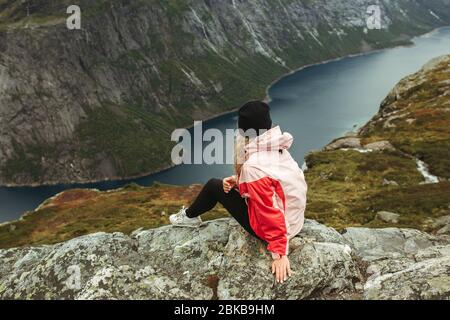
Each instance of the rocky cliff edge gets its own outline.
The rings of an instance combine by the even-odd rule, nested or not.
[[[220,219],[205,223],[200,229],[178,228],[170,226],[148,230],[138,230],[127,236],[121,233],[99,233],[83,236],[57,245],[0,250],[0,298],[5,299],[450,299],[450,239],[446,236],[433,236],[416,230],[392,228],[384,229],[349,228],[342,233],[311,220],[307,221],[301,234],[290,242],[293,277],[283,284],[276,284],[270,272],[271,260],[263,244],[247,235],[232,219]]]

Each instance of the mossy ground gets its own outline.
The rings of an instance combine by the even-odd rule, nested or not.
[[[195,185],[188,187],[175,187],[156,184],[154,186],[146,188],[133,185],[121,189],[108,192],[100,192],[93,190],[74,189],[63,193],[55,198],[48,200],[35,212],[25,215],[23,219],[12,224],[0,227],[0,248],[29,245],[52,244],[67,240],[75,237],[100,231],[107,232],[123,232],[128,234],[139,228],[153,228],[168,224],[168,218],[170,214],[175,213],[184,205],[188,204],[191,199],[197,194],[201,187]],[[202,217],[206,220],[215,219],[226,215],[224,209],[218,208]]]
[[[351,226],[380,227],[405,227],[433,231],[432,225],[433,219],[449,213],[450,182],[422,185],[414,183],[420,179],[406,159],[392,159],[391,155],[387,155],[386,167],[377,166],[369,170],[364,168],[369,162],[362,161],[364,166],[360,166],[361,157],[366,156],[355,152],[340,152],[329,153],[330,157],[321,155],[319,162],[310,169],[306,175],[309,186],[308,201],[306,217],[326,224],[339,230]],[[76,189],[68,191],[53,199],[47,201],[40,209],[25,216],[22,220],[0,227],[0,248],[58,243],[75,237],[97,232],[122,232],[128,234],[139,228],[147,229],[167,225],[169,215],[176,212],[184,205],[188,205],[200,191],[201,186],[195,185],[187,187],[161,185],[157,184],[151,187],[129,186],[122,189],[106,192]],[[404,182],[399,187],[383,186],[382,179],[395,169],[390,164],[397,161],[398,169],[404,160],[406,171],[396,174],[403,179],[411,177],[411,182]],[[401,214],[399,225],[388,224],[374,218],[378,211],[391,211]],[[205,221],[229,216],[224,208],[219,206],[202,217]],[[325,163],[329,160],[335,163],[331,168]],[[383,155],[379,154],[376,159],[381,159]],[[337,156],[341,160],[335,162]]]
[[[333,151],[319,153],[311,155],[308,162],[311,166],[306,175],[310,190],[308,199],[307,216],[320,222],[331,226],[339,230],[350,226],[379,227],[398,227],[413,228],[428,231],[435,231],[432,226],[433,219],[449,214],[450,192],[450,182],[446,181],[436,184],[421,184],[424,180],[417,170],[414,160],[393,152],[360,153],[356,151]],[[378,211],[389,211],[401,214],[398,224],[391,224],[383,222],[375,218]],[[398,182],[398,186],[386,185],[383,180]]]

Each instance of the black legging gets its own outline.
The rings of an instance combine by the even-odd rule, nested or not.
[[[211,210],[219,203],[230,213],[243,228],[253,236],[257,237],[250,224],[247,205],[245,199],[242,198],[236,189],[232,189],[228,194],[223,191],[223,181],[218,179],[211,179],[203,188],[202,190],[190,207],[186,211],[187,217],[192,218],[197,217]]]

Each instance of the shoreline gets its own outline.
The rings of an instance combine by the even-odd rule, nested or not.
[[[162,169],[158,169],[150,171],[137,175],[126,177],[113,177],[105,179],[95,180],[89,180],[69,182],[54,182],[44,183],[22,184],[8,184],[0,185],[0,189],[31,188],[65,186],[74,186],[68,189],[79,188],[83,188],[84,185],[113,182],[122,183],[126,182],[128,180],[134,180],[151,176],[152,175],[165,172],[180,165],[172,165],[163,166]],[[274,80],[266,87],[263,101],[270,103],[272,100],[269,94],[269,90],[278,82],[290,76],[307,68],[318,66],[340,61],[346,59],[360,57],[398,48],[407,47],[407,45],[403,44],[385,48],[369,50],[364,52],[348,54],[344,56],[308,64],[292,70],[280,76]],[[205,122],[219,119],[220,118],[237,112],[238,108],[237,108],[207,117],[200,121]],[[445,28],[450,28],[450,26],[443,26],[422,34],[411,37],[408,41],[414,44],[413,40],[421,37],[425,37]],[[191,130],[195,125],[191,125],[182,128]],[[364,124],[355,130],[359,130]]]
[[[70,189],[79,189],[77,188],[86,189],[91,189],[83,186],[91,184],[105,183],[112,182],[124,182],[128,180],[133,180],[146,177],[155,174],[162,173],[177,166],[175,165],[169,165],[157,170],[153,171],[139,175],[127,177],[112,177],[107,179],[97,180],[88,180],[69,182],[49,182],[45,183],[23,184],[8,184],[0,185],[0,189],[4,188],[4,189],[35,188],[45,187],[68,186],[74,186]]]
[[[344,59],[360,57],[382,52],[388,50],[399,48],[408,47],[408,46],[404,44],[399,44],[401,45],[396,45],[389,47],[378,49],[374,49],[363,52],[350,54],[343,56],[305,65],[291,71],[279,77],[272,82],[266,89],[266,96],[263,101],[271,102],[272,101],[269,94],[269,91],[271,87],[280,81],[294,74],[303,70],[311,67],[318,66],[330,63],[337,62],[344,60]],[[409,39],[411,45],[414,44],[413,40],[421,37],[425,37],[434,33],[442,29],[450,28],[450,26],[445,26],[443,27],[439,27],[432,30],[426,33],[414,36]]]

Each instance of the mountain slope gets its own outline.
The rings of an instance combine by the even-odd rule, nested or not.
[[[65,28],[66,8],[72,1],[26,1],[0,0],[0,152],[0,184],[42,184],[64,182],[77,182],[136,176],[161,169],[170,164],[170,134],[174,128],[189,126],[193,120],[203,119],[235,108],[248,99],[264,97],[266,86],[278,76],[303,65],[349,54],[404,43],[413,36],[450,23],[450,0],[418,1],[381,1],[383,29],[365,32],[367,7],[373,3],[369,0],[309,1],[302,0],[254,1],[203,1],[181,0],[159,1],[154,0],[130,1],[121,0],[79,1],[82,12],[82,31],[70,31]]]
[[[346,227],[350,225],[378,227],[390,224],[377,218],[378,211],[389,211],[399,214],[396,225],[431,230],[436,227],[434,219],[450,214],[450,162],[450,112],[450,55],[434,59],[428,63],[418,72],[405,78],[396,85],[383,102],[378,113],[356,134],[337,139],[327,146],[323,151],[310,154],[306,159],[309,169],[307,173],[309,187],[314,191],[310,195],[309,216],[321,222],[326,222],[338,228]]]

